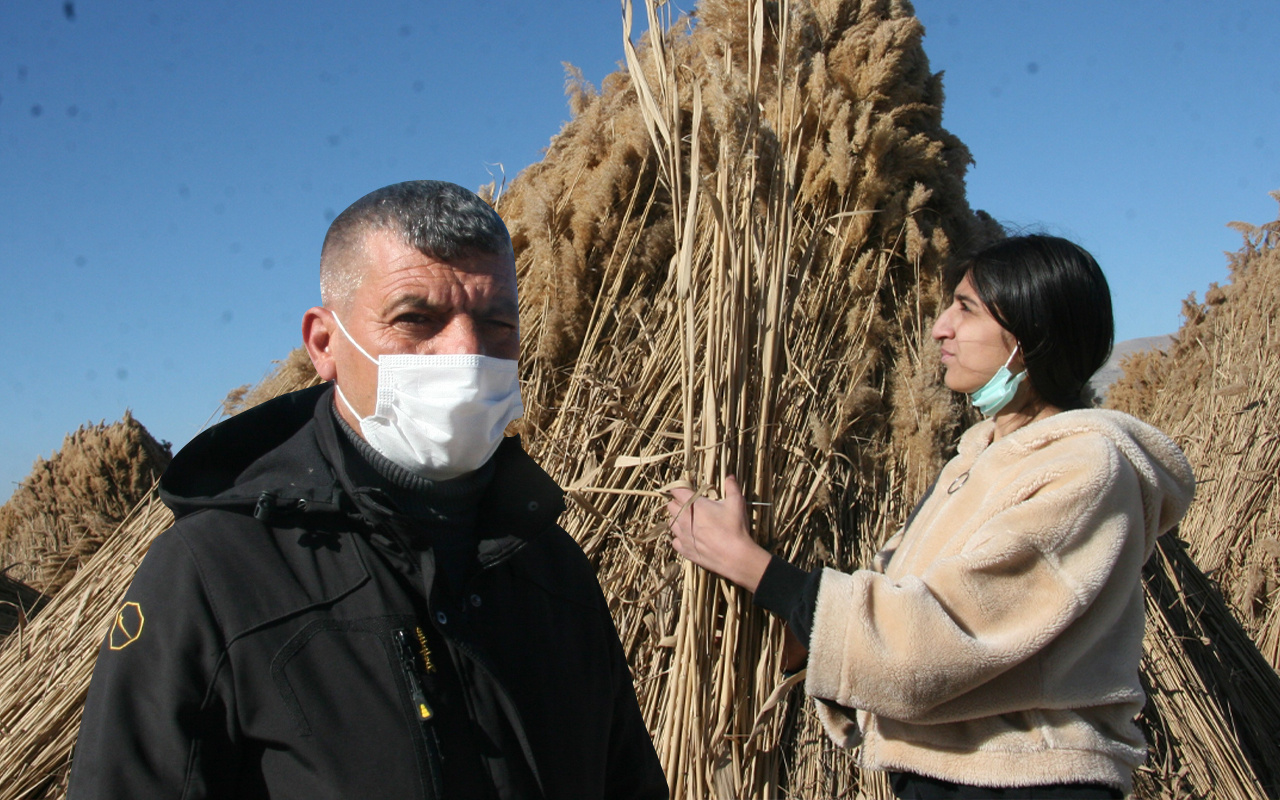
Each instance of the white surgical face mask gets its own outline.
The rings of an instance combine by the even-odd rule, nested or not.
[[[475,470],[490,459],[500,444],[507,424],[523,415],[516,361],[469,354],[441,355],[385,354],[375,359],[352,338],[335,314],[334,318],[340,330],[363,355],[378,366],[377,398],[373,415],[361,418],[338,386],[338,396],[360,423],[361,432],[372,447],[390,461],[431,480],[446,480]]]
[[[985,417],[993,415],[1006,406],[1014,397],[1020,385],[1027,375],[1025,368],[1016,375],[1012,374],[1008,367],[1018,350],[1016,345],[1005,363],[985,385],[969,395],[972,402]]]

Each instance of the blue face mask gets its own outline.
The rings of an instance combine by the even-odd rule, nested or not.
[[[972,403],[984,416],[992,416],[1007,405],[1014,397],[1027,373],[1025,369],[1016,375],[1012,374],[1008,367],[1018,350],[1017,345],[1005,363],[985,385],[969,395]]]

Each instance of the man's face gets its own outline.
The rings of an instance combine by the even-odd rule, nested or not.
[[[377,365],[362,355],[331,319],[336,312],[347,331],[372,358],[385,354],[476,354],[514,360],[519,354],[519,324],[515,269],[513,256],[479,253],[444,263],[425,255],[386,231],[368,233],[363,251],[364,271],[361,283],[346,308],[312,308],[304,319],[304,338],[319,373],[325,380],[336,379],[344,394],[360,416],[372,415],[376,403]],[[357,432],[360,424],[342,402],[335,405]]]

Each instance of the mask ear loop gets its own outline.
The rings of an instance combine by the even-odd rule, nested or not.
[[[372,357],[349,333],[335,312],[329,310],[339,329],[352,345],[353,344],[359,352],[376,365],[379,365],[379,360]],[[334,384],[339,397],[354,417],[358,419],[362,419],[361,415],[356,411],[343,392],[341,387],[335,379]]]
[[[1002,369],[1007,369],[1011,363],[1014,357],[1018,352],[1020,348],[1020,343],[1015,341],[1015,346],[1013,350],[1010,354],[1003,366]]]
[[[353,346],[357,348],[361,354],[376,365],[379,364],[379,360],[371,356],[348,332],[335,312],[330,311],[339,329]]]

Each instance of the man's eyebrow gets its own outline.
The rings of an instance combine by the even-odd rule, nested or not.
[[[973,297],[961,291],[953,292],[954,299],[971,304],[976,304],[978,301]]]
[[[415,310],[427,312],[443,310],[446,304],[434,303],[423,296],[416,294],[403,294],[392,297],[384,306],[383,311],[385,315],[399,310]]]
[[[406,310],[414,310],[429,313],[446,311],[451,308],[453,304],[434,302],[421,294],[405,294],[392,297],[383,310],[384,315],[390,315],[395,312]],[[518,303],[510,298],[496,298],[488,305],[475,308],[473,312],[483,316],[505,316],[518,317],[519,313]]]

